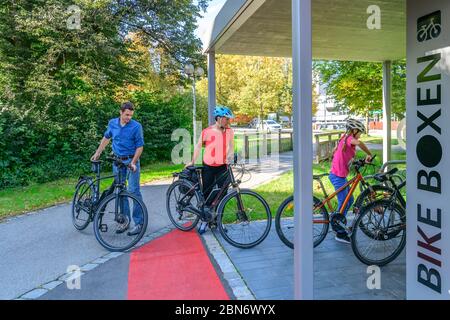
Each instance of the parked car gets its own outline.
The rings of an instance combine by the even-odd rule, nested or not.
[[[273,120],[263,120],[261,124],[258,119],[254,119],[249,125],[250,128],[254,128],[259,130],[263,130],[267,132],[267,133],[278,132],[282,129],[282,125]]]

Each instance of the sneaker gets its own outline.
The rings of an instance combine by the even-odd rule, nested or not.
[[[144,227],[140,224],[138,224],[134,226],[133,229],[130,230],[127,234],[128,236],[132,236],[137,235],[142,231],[142,227]]]
[[[206,231],[206,229],[208,225],[208,223],[202,222],[199,227],[198,230],[198,232],[200,235],[205,233]]]
[[[119,225],[116,231],[117,234],[121,234],[125,232],[125,231],[129,229],[130,223],[129,219],[127,216],[123,215],[122,216],[118,221]]]
[[[335,240],[342,243],[349,244],[351,243],[349,236],[346,234],[337,234],[336,233]]]

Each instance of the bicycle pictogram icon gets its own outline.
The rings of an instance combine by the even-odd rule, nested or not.
[[[440,10],[427,16],[420,18],[418,22],[417,41],[422,42],[434,39],[438,37],[441,33],[442,29],[441,22],[441,15]]]

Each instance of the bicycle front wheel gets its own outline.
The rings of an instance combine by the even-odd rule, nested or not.
[[[75,228],[80,231],[84,230],[89,224],[91,220],[91,210],[92,210],[95,191],[91,180],[86,178],[79,181],[73,198],[71,211],[72,215],[72,222]]]
[[[96,238],[101,245],[110,251],[125,251],[131,248],[138,243],[145,233],[148,225],[148,217],[147,208],[140,198],[133,194],[126,191],[121,191],[118,195],[112,194],[106,197],[99,205],[94,218],[94,231]]]
[[[294,248],[293,240],[294,242],[294,199],[292,195],[285,200],[283,202],[278,209],[275,220],[276,231],[281,241],[290,248]],[[329,229],[329,216],[326,209],[318,198],[313,197],[313,243],[314,247],[318,246],[326,237]]]
[[[351,238],[352,248],[355,255],[363,264],[383,266],[395,260],[402,251],[406,242],[406,215],[405,211],[399,204],[394,201],[382,200],[377,200],[363,208],[356,220]]]
[[[242,189],[238,192],[234,191],[226,195],[219,204],[217,211],[218,215],[218,229],[224,239],[232,245],[239,248],[250,248],[255,246],[262,242],[267,236],[271,227],[271,213],[268,203],[258,194],[250,190]]]

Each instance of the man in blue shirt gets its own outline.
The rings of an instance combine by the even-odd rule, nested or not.
[[[130,102],[126,102],[121,105],[120,118],[115,118],[109,121],[107,129],[101,142],[97,150],[91,159],[93,161],[98,160],[102,152],[112,139],[112,149],[114,154],[121,159],[124,163],[130,167],[131,171],[128,180],[128,190],[142,199],[140,191],[140,164],[139,159],[143,151],[144,142],[143,135],[142,125],[138,122],[132,119],[134,112],[134,105]],[[142,213],[138,207],[134,205],[133,218],[135,225],[127,234],[130,236],[135,235],[140,233],[143,224]],[[122,233],[129,229],[131,221],[128,202],[123,202],[123,211],[127,216],[128,219],[118,227],[116,233]],[[116,175],[119,169],[114,164],[113,171]],[[122,176],[126,177],[127,169],[123,168],[124,171]]]

